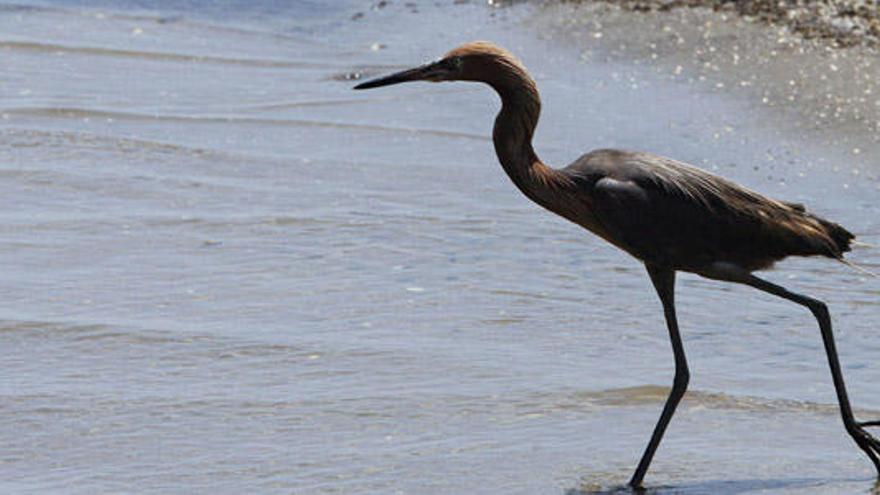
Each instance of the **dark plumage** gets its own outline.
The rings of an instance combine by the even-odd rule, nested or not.
[[[439,61],[358,85],[355,89],[364,89],[411,81],[474,81],[489,84],[500,96],[502,105],[493,130],[493,142],[500,163],[515,185],[530,199],[616,245],[643,262],[662,303],[675,358],[675,375],[672,389],[648,445],[629,483],[639,488],[667,426],[686,389],[690,376],[675,314],[674,285],[676,271],[690,271],[709,278],[745,284],[809,308],[819,324],[843,421],[846,430],[873,463],[880,476],[880,442],[864,429],[869,426],[879,426],[880,422],[856,422],[847,395],[833,337],[830,318],[826,304],[756,277],[752,273],[788,256],[824,256],[841,260],[854,236],[841,226],[807,212],[802,205],[773,200],[720,177],[672,159],[646,153],[617,150],[597,150],[583,156],[567,167],[559,170],[546,166],[535,154],[531,141],[540,113],[540,100],[535,84],[521,63],[506,50],[486,42],[473,42],[454,49]]]
[[[583,193],[591,195],[598,220],[620,243],[620,247],[641,260],[676,269],[699,273],[702,267],[718,261],[733,263],[750,271],[766,268],[789,255],[819,255],[838,259],[847,251],[854,236],[841,226],[807,213],[802,205],[773,200],[705,171],[671,159],[650,154],[617,150],[597,150],[583,156],[562,170]]]

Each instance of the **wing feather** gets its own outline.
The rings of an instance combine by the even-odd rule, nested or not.
[[[718,261],[734,262],[750,269],[764,268],[789,255],[822,255],[838,258],[848,249],[853,235],[840,226],[808,213],[802,205],[774,200],[693,166],[657,155],[616,150],[600,150],[586,155],[564,170],[592,199],[597,219],[624,249],[643,260],[688,269]]]

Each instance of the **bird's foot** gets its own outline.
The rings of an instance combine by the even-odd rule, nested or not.
[[[880,478],[880,441],[864,429],[866,427],[880,426],[880,421],[854,422],[846,429],[857,444],[868,456],[874,464]]]

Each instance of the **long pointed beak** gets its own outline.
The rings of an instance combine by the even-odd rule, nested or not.
[[[353,89],[358,90],[367,89],[413,81],[426,80],[430,78],[438,76],[440,71],[437,63],[430,63],[418,67],[406,70],[382,77],[371,80],[357,85]]]

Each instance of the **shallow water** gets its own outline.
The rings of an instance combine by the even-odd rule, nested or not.
[[[855,156],[812,133],[794,129],[779,114],[722,92],[697,90],[622,61],[582,60],[576,41],[546,38],[531,4],[499,9],[455,2],[368,3],[348,2],[208,6],[180,1],[152,11],[135,2],[0,3],[0,48],[7,70],[0,72],[0,267],[0,331],[6,352],[0,355],[0,480],[2,492],[295,493],[575,493],[618,486],[628,479],[655,422],[671,380],[672,359],[658,302],[638,262],[524,200],[499,169],[489,137],[498,98],[478,85],[413,85],[354,93],[352,80],[418,64],[467,39],[491,39],[517,52],[538,80],[545,106],[535,145],[546,162],[562,165],[594,147],[624,147],[655,151],[706,167],[769,194],[805,204],[853,229],[866,242],[880,245],[880,173],[872,156]],[[680,317],[692,371],[691,388],[667,434],[646,481],[660,493],[865,493],[872,487],[872,468],[842,431],[816,325],[805,311],[746,289],[683,276],[679,280]],[[879,419],[880,283],[827,260],[788,260],[767,277],[829,301],[852,398],[862,417]],[[880,271],[878,250],[859,249],[850,259]]]

